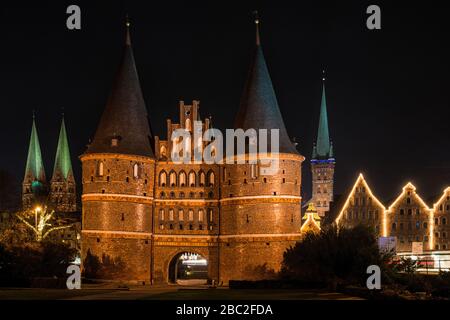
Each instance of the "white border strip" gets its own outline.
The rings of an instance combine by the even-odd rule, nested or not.
[[[152,236],[152,233],[141,232],[137,232],[119,231],[114,231],[96,230],[82,230],[82,233],[91,233],[110,234],[114,234],[131,235],[135,235],[148,236]]]
[[[82,195],[82,199],[86,197],[87,198],[91,196],[97,196],[103,197],[112,196],[116,196],[132,198],[139,199],[152,200],[155,198],[148,196],[139,196],[127,194],[109,193],[87,193]]]
[[[286,199],[284,198],[291,199],[296,199],[300,201],[302,198],[301,196],[283,195],[264,195],[260,196],[251,196],[233,197],[229,197],[220,199],[221,202],[237,200],[246,199]]]

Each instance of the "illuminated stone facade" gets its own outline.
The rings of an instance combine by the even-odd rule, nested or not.
[[[170,138],[175,128],[192,132],[195,121],[200,121],[203,130],[211,128],[210,119],[200,119],[198,100],[187,106],[182,100],[179,105],[179,123],[167,120],[166,140],[151,136],[151,132],[137,74],[128,30],[124,54],[111,94],[92,143],[81,157],[83,182],[82,257],[84,269],[88,268],[87,262],[88,253],[102,259],[106,257],[122,263],[123,271],[114,275],[114,279],[139,281],[147,283],[172,282],[174,260],[183,252],[199,254],[208,261],[208,279],[226,285],[230,279],[262,279],[280,270],[284,251],[300,239],[301,167],[304,157],[300,155],[287,135],[259,42],[258,41],[238,114],[234,128],[279,129],[280,143],[279,168],[274,175],[266,175],[261,160],[275,160],[270,154],[254,164],[248,163],[240,164],[193,162],[186,164],[173,161],[172,156],[174,145]],[[189,148],[193,157],[193,142]],[[203,142],[204,148],[210,142]]]
[[[417,194],[415,186],[409,183],[404,186],[401,194],[386,208],[375,196],[370,189],[364,177],[360,175],[347,198],[342,208],[338,208],[339,212],[335,221],[339,226],[350,227],[360,224],[371,226],[379,237],[396,237],[397,252],[412,252],[413,242],[422,243],[424,252],[448,250],[449,246],[448,236],[450,231],[448,220],[450,216],[450,188],[446,189],[436,202],[431,207]]]
[[[314,204],[320,217],[324,217],[330,210],[330,204],[334,199],[334,175],[336,160],[335,162],[333,147],[329,137],[328,119],[325,89],[325,78],[323,78],[324,83],[323,84],[319,123],[316,143],[314,144],[311,162],[312,182],[312,197],[310,201]]]

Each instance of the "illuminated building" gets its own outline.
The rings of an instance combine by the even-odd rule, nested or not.
[[[336,217],[334,221],[337,225],[344,227],[352,227],[358,224],[370,225],[379,237],[396,237],[396,252],[401,253],[411,253],[413,242],[422,243],[424,252],[448,250],[449,246],[448,236],[450,231],[448,220],[450,216],[450,187],[446,189],[431,207],[417,194],[415,186],[411,183],[407,183],[403,188],[401,194],[386,208],[373,194],[362,174],[360,174],[347,198],[342,206],[336,205]]]
[[[83,208],[82,248],[83,264],[87,254],[121,260],[127,269],[114,278],[148,283],[178,281],[175,271],[187,253],[197,255],[207,262],[209,281],[226,284],[231,279],[263,279],[267,273],[280,270],[284,251],[300,239],[301,181],[301,165],[304,159],[298,152],[287,134],[260,43],[257,18],[256,44],[253,58],[235,122],[235,128],[250,129],[279,129],[279,171],[273,175],[262,175],[264,168],[258,163],[231,164],[175,163],[171,158],[173,146],[170,138],[173,130],[180,128],[192,132],[194,121],[200,121],[204,130],[212,126],[209,118],[202,120],[199,114],[199,100],[189,105],[181,101],[179,105],[179,124],[167,119],[167,139],[152,136],[133,55],[128,26],[123,57],[107,104],[92,142],[82,156]],[[269,153],[266,159],[274,161]]]
[[[329,134],[327,108],[325,89],[325,78],[323,78],[323,83],[321,104],[319,122],[317,137],[317,141],[314,145],[311,162],[312,180],[312,199],[308,202],[313,202],[318,212],[319,216],[324,217],[330,209],[330,204],[333,200],[334,190],[334,179],[335,161],[332,143],[330,141]]]
[[[34,115],[33,120],[24,179],[22,185],[22,205],[24,209],[31,209],[37,205],[47,205],[57,212],[73,212],[77,211],[76,200],[76,185],[72,169],[71,159],[64,118],[62,119],[52,177],[49,185],[47,182]]]
[[[316,233],[320,232],[321,228],[320,227],[320,220],[321,220],[313,203],[309,203],[309,204],[304,216],[303,216],[302,220],[305,220],[302,225],[300,230],[303,233],[313,232]]]

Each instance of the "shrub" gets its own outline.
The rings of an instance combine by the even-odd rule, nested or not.
[[[308,233],[303,240],[285,252],[281,274],[285,277],[311,283],[325,283],[334,287],[338,284],[350,284],[365,285],[367,277],[366,269],[370,265],[378,265],[383,271],[387,271],[387,262],[391,256],[380,253],[374,233],[367,227],[360,225],[350,229],[331,227],[324,229],[318,234]]]

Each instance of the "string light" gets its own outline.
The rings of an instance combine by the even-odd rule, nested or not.
[[[433,251],[434,245],[434,215],[441,201],[443,201],[447,194],[450,193],[450,186],[445,189],[443,194],[436,203],[433,204],[433,208],[430,208],[420,196],[416,192],[416,188],[410,181],[402,188],[402,192],[387,209],[384,206],[374,195],[361,173],[355,183],[344,205],[335,221],[338,226],[341,219],[350,204],[350,201],[353,197],[359,184],[363,184],[363,185],[368,193],[382,209],[383,218],[382,221],[382,234],[384,238],[388,236],[387,228],[388,226],[388,215],[393,214],[398,203],[406,196],[409,191],[411,191],[414,198],[429,215],[429,249]]]

